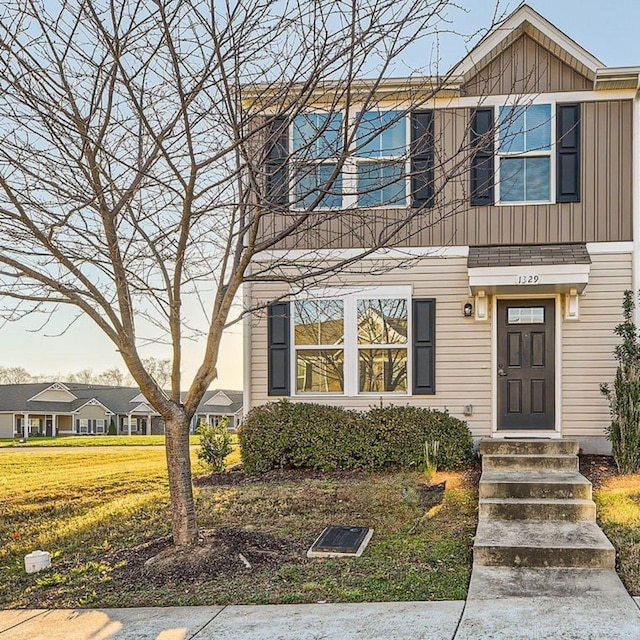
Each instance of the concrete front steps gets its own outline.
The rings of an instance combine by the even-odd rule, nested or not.
[[[596,513],[589,481],[578,472],[578,442],[570,440],[497,440],[482,440],[480,448],[483,466],[479,492],[479,522],[474,545],[474,566],[531,567],[576,567],[610,569],[615,568],[615,550],[595,522]]]

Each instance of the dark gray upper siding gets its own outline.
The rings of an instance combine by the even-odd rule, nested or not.
[[[6,385],[0,385],[0,412],[35,413],[70,413],[78,409],[87,402],[93,399],[98,401],[114,414],[127,414],[137,407],[142,402],[130,402],[140,394],[140,389],[133,387],[117,387],[101,385],[89,385],[74,383],[61,383],[78,399],[67,402],[54,402],[29,400],[33,397],[52,386],[54,382]],[[216,390],[207,391],[197,410],[198,414],[236,414],[242,407],[242,392],[235,390]],[[233,403],[229,405],[206,405],[206,402],[220,391],[224,392]]]

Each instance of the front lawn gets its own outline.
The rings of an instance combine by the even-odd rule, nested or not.
[[[205,570],[198,569],[198,551],[186,560],[183,571],[165,571],[162,563],[144,565],[144,559],[168,546],[169,522],[164,451],[158,448],[85,450],[57,449],[4,450],[0,455],[3,472],[0,481],[0,607],[41,607],[191,605],[239,603],[265,603],[453,599],[465,598],[471,566],[471,548],[477,513],[477,472],[437,474],[433,482],[446,482],[446,490],[427,511],[420,505],[416,489],[422,478],[416,473],[272,474],[250,482],[230,473],[231,482],[196,488],[199,521],[209,548],[217,552],[207,558]],[[371,544],[360,559],[306,559],[306,551],[323,527],[329,524],[366,525],[376,529]],[[27,576],[22,567],[24,553],[40,548],[53,553],[52,569]],[[193,451],[194,469],[202,475]]]
[[[597,507],[598,523],[616,549],[616,568],[628,591],[635,596],[640,596],[640,474],[618,475],[614,471],[615,467],[611,458],[602,457],[594,461],[594,474],[588,474],[594,485],[594,497]]]
[[[86,435],[81,436],[37,437],[31,437],[25,442],[21,442],[20,438],[14,438],[0,439],[0,447],[75,447],[98,446],[165,446],[165,435],[134,435],[100,436]],[[190,435],[191,446],[199,443],[199,437],[195,435]]]

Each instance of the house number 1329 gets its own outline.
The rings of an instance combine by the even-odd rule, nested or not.
[[[539,275],[517,275],[516,283],[520,285],[533,284],[537,284],[539,281]]]

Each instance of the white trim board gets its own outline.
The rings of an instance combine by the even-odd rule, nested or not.
[[[315,262],[320,258],[326,261],[354,259],[362,256],[361,260],[403,260],[426,257],[431,258],[468,258],[469,246],[426,246],[424,247],[403,247],[379,249],[367,254],[370,249],[365,248],[347,249],[288,250],[284,249],[264,251],[259,253],[253,258],[253,262],[269,262],[277,260],[284,260],[293,262]]]

